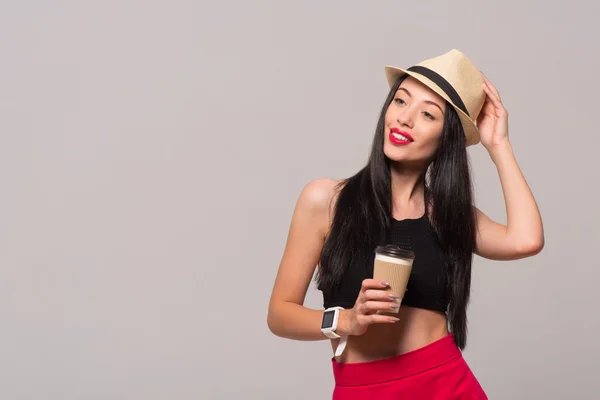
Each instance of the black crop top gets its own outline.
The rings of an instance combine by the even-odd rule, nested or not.
[[[411,249],[415,254],[415,258],[403,300],[401,305],[446,312],[449,300],[446,286],[447,280],[447,259],[431,226],[427,217],[424,216],[418,219],[392,220],[392,224],[388,233],[388,243]],[[363,265],[356,263],[351,264],[339,284],[330,292],[323,294],[325,308],[336,306],[347,308],[353,308],[363,280],[373,277],[373,268],[374,252],[371,261]]]

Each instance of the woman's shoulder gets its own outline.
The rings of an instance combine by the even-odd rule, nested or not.
[[[310,180],[304,187],[300,197],[308,204],[315,208],[319,208],[328,207],[328,206],[336,196],[343,181],[329,178],[319,178],[321,179]]]
[[[305,208],[309,209],[314,212],[323,213],[329,213],[332,209],[340,189],[344,181],[328,178],[322,178],[318,179],[312,180],[305,185],[301,193],[298,201]]]
[[[314,215],[317,215],[323,218],[323,222],[328,226],[331,222],[336,200],[340,190],[345,181],[328,178],[321,178],[309,181],[304,187],[298,199],[298,206]]]

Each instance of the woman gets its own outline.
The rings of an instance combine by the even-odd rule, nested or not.
[[[516,162],[508,136],[508,115],[495,88],[463,53],[454,50],[405,70],[386,66],[386,75],[391,88],[378,123],[368,164],[355,175],[342,181],[322,179],[309,182],[300,195],[293,215],[288,238],[269,304],[268,326],[275,335],[298,340],[321,340],[330,337],[335,354],[331,361],[335,380],[334,399],[400,398],[439,399],[487,398],[462,356],[467,336],[467,317],[473,253],[493,260],[513,260],[534,255],[542,250],[544,242],[541,218],[534,198]],[[497,167],[506,202],[507,226],[493,221],[473,205],[470,173],[466,147],[481,142]],[[388,313],[398,307],[398,299],[391,297],[387,282],[372,279],[374,251],[379,244],[410,245],[416,256],[408,285],[397,314]],[[302,305],[317,264],[317,286],[323,291],[325,310],[311,310]]]

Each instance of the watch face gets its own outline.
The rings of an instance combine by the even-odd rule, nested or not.
[[[323,316],[321,329],[322,328],[331,328],[333,324],[335,312],[335,310],[330,310],[332,311],[326,311]]]

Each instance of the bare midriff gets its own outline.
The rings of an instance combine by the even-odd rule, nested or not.
[[[363,335],[357,336],[349,336],[344,353],[339,357],[335,357],[335,360],[341,363],[350,363],[371,361],[391,357],[418,349],[436,341],[448,335],[447,319],[444,313],[424,309],[401,306],[398,314],[393,314],[401,320],[392,324],[382,323],[371,324]],[[334,339],[330,341],[334,352],[340,339]]]

